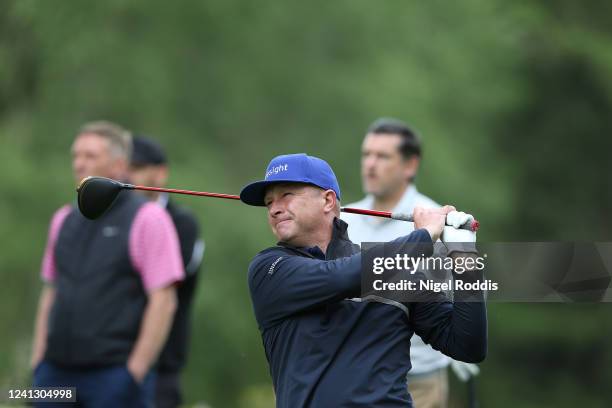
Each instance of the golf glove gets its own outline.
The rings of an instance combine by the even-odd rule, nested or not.
[[[451,211],[446,216],[446,225],[444,228],[441,238],[448,249],[448,255],[450,255],[454,252],[477,253],[475,244],[476,240],[476,232],[458,228],[461,226],[475,219],[471,214],[466,214],[465,212]]]
[[[459,361],[452,360],[450,365],[453,371],[461,382],[466,382],[472,377],[478,375],[480,371],[479,367],[475,364],[467,363]]]

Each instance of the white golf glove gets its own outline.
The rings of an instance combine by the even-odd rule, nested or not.
[[[461,382],[467,382],[470,378],[478,375],[480,371],[479,367],[475,364],[467,363],[459,361],[452,360],[450,365],[453,371]]]
[[[448,254],[455,252],[478,253],[475,246],[476,238],[476,232],[464,229],[459,229],[459,227],[474,220],[474,217],[470,214],[466,214],[465,212],[451,211],[446,216],[446,225],[444,228],[441,238],[449,250]]]

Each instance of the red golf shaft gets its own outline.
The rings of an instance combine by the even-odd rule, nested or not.
[[[240,200],[240,197],[236,195],[216,193],[205,192],[186,190],[162,188],[143,186],[137,185],[128,185],[125,187],[139,190],[143,190],[161,192],[181,194],[188,195],[201,196],[221,198],[237,200]]]
[[[386,218],[392,218],[392,213],[390,212],[385,211],[381,211],[362,209],[352,208],[346,207],[342,207],[341,210],[342,212],[353,213],[357,214],[374,216]]]
[[[209,197],[222,198],[236,200],[240,200],[240,196],[236,195],[196,191],[176,189],[152,187],[137,185],[125,184],[123,188],[160,192]],[[410,214],[394,213],[383,211],[342,207],[341,210],[342,212],[387,218],[406,221],[412,221],[412,217]],[[479,227],[478,221],[474,220],[468,225],[461,227],[473,231],[477,231]]]
[[[237,200],[240,200],[240,196],[235,195],[195,191],[187,190],[164,188],[153,187],[137,185],[128,185],[126,187],[138,190],[142,190],[189,195],[222,198]],[[388,218],[392,218],[390,212],[362,209],[342,207],[340,211],[344,212]]]
[[[414,222],[411,214],[396,212],[379,211],[373,210],[361,209],[342,207],[340,211],[351,213],[374,216],[394,219],[403,221]],[[476,232],[479,228],[479,223],[477,220],[473,220],[459,227],[460,229],[464,229]]]

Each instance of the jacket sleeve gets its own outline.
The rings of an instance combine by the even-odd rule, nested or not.
[[[352,256],[329,261],[308,258],[295,255],[290,255],[280,250],[273,250],[258,255],[249,266],[249,287],[257,321],[262,329],[270,327],[289,315],[349,297],[359,296],[360,286],[361,255],[358,253]]]
[[[266,251],[257,255],[250,265],[248,277],[251,296],[257,320],[261,329],[269,328],[279,323],[285,318],[291,315],[347,298],[359,296],[361,285],[361,253],[357,253],[351,256],[332,260],[321,260],[291,255],[279,249]],[[427,239],[432,242],[426,230],[418,230],[409,235],[398,239],[407,242],[421,242]]]
[[[482,292],[474,292],[469,295],[470,299],[455,298],[455,302],[415,302],[410,305],[410,319],[416,334],[435,349],[456,360],[473,363],[479,363],[485,359],[487,352],[487,324],[486,305]]]

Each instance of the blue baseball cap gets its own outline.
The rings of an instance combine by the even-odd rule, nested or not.
[[[334,191],[338,199],[340,199],[340,189],[335,175],[329,164],[325,161],[319,158],[302,153],[296,154],[281,155],[272,159],[267,168],[265,173],[264,180],[256,181],[245,186],[240,193],[240,198],[244,203],[255,206],[265,206],[264,199],[266,188],[272,184],[285,182],[310,184],[326,190],[330,189]]]

